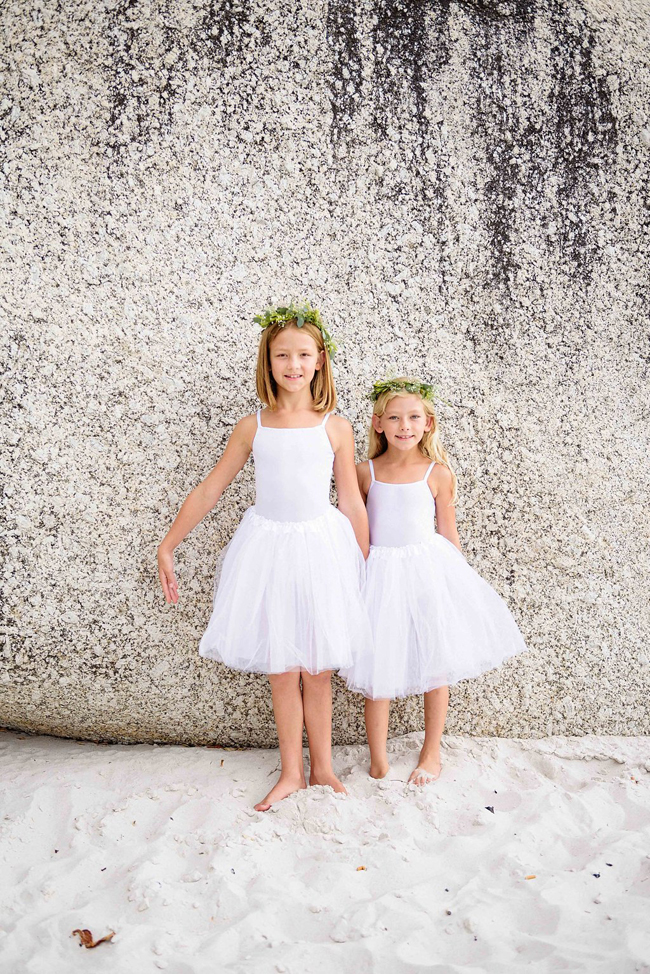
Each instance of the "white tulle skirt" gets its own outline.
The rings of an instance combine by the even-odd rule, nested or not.
[[[506,659],[527,649],[513,616],[502,598],[469,564],[461,552],[443,536],[437,535],[434,541],[400,547],[371,547],[367,565],[365,597],[374,637],[374,650],[360,653],[352,667],[341,672],[350,689],[372,699],[391,699],[422,693],[472,677],[499,666]]]
[[[246,511],[234,535],[218,557],[215,577],[213,611],[206,630],[199,643],[199,654],[243,671],[269,674],[305,670],[312,674],[325,670],[352,666],[358,652],[369,653],[371,648],[370,624],[363,601],[364,560],[349,520],[333,505],[321,516],[306,521],[290,522],[272,520],[258,515],[253,506]]]

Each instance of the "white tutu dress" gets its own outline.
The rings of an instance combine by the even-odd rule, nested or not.
[[[513,616],[497,592],[469,565],[461,551],[435,530],[435,502],[427,482],[434,463],[429,466],[422,480],[404,484],[391,484],[375,480],[373,461],[369,461],[371,478],[367,501],[371,543],[366,576],[365,599],[374,635],[374,650],[361,652],[353,666],[341,673],[350,689],[373,699],[392,699],[420,693],[478,675],[501,664],[505,659],[527,649]]]
[[[199,645],[199,654],[243,671],[269,674],[305,670],[311,674],[352,665],[358,651],[369,652],[371,640],[370,626],[363,600],[364,559],[349,520],[329,500],[334,454],[325,426],[330,414],[326,414],[321,424],[307,428],[264,428],[259,409],[253,447],[256,488],[256,503],[246,511],[237,530],[218,558],[212,616]]]

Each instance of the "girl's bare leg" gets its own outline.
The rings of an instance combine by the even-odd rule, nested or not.
[[[267,811],[273,803],[286,797],[293,792],[306,786],[303,763],[302,734],[304,716],[299,671],[279,674],[269,674],[269,680],[271,685],[274,714],[279,742],[281,765],[280,777],[275,785],[262,801],[254,806],[256,810]]]
[[[387,774],[389,767],[386,748],[388,731],[390,703],[389,699],[373,700],[366,697],[365,704],[365,719],[367,738],[370,750],[370,777],[381,779]]]
[[[418,785],[422,785],[439,776],[441,770],[440,753],[440,743],[443,731],[448,707],[449,691],[447,685],[432,690],[424,694],[425,737],[418,763],[418,768],[411,774],[409,781]],[[418,769],[422,769],[426,774],[418,773]]]
[[[310,760],[310,785],[330,785],[335,792],[346,793],[344,786],[334,774],[331,757],[332,711],[331,671],[323,671],[313,676],[302,670],[304,718],[309,744]]]

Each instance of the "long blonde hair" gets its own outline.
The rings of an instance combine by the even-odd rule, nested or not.
[[[311,391],[315,411],[332,412],[336,406],[336,393],[330,357],[324,343],[323,335],[319,328],[306,320],[300,329],[314,339],[319,352],[324,351],[325,358],[322,366],[315,373],[311,383]],[[259,344],[256,375],[256,388],[259,399],[272,410],[276,408],[277,385],[272,374],[270,362],[270,345],[284,327],[297,327],[297,319],[284,323],[270,325],[264,328]]]
[[[457,478],[442,442],[438,427],[437,419],[432,401],[419,396],[426,415],[432,418],[431,428],[425,431],[418,447],[422,455],[447,467],[452,475],[452,506],[457,502]],[[378,433],[371,422],[369,433],[369,442],[368,455],[369,459],[374,459],[386,452],[388,444],[384,433]],[[384,414],[390,401],[397,397],[406,397],[417,394],[406,390],[402,391],[387,390],[380,393],[374,404],[373,415],[380,417]],[[412,377],[400,377],[394,381],[417,383]]]

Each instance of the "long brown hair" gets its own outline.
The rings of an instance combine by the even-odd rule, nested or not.
[[[457,502],[457,478],[442,442],[438,427],[437,419],[432,401],[419,396],[426,415],[432,418],[431,428],[425,431],[418,447],[422,455],[447,467],[452,475],[452,505]],[[384,433],[378,433],[370,423],[368,458],[373,459],[386,452],[388,444]],[[406,397],[418,394],[407,391],[396,391],[386,390],[380,394],[374,404],[373,414],[380,418],[385,412],[389,402],[396,397]],[[401,377],[397,381],[414,383],[418,381],[408,377]]]
[[[325,347],[322,333],[317,326],[309,322],[304,322],[300,329],[315,340],[318,351],[324,351],[324,361],[320,369],[317,369],[311,382],[311,392],[315,411],[332,412],[336,406],[336,392],[330,357]],[[256,385],[258,398],[273,411],[277,406],[277,385],[272,374],[270,360],[270,347],[272,342],[284,327],[297,327],[297,319],[285,323],[268,325],[263,331],[259,345],[256,375]]]

